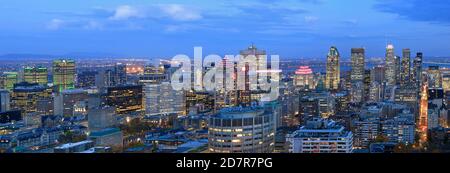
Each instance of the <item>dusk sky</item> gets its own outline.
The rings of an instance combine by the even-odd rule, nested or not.
[[[271,54],[278,54],[284,57],[294,58],[303,57],[325,57],[330,46],[335,45],[344,57],[348,57],[352,47],[365,47],[368,57],[384,57],[386,42],[392,42],[399,56],[402,48],[411,48],[412,52],[423,51],[426,56],[450,56],[450,3],[446,0],[280,0],[276,1],[266,0],[97,0],[2,0],[0,6],[0,54],[43,54],[60,55],[74,53],[108,54],[121,56],[158,57],[171,57],[179,53],[192,54],[194,46],[203,46],[204,54],[236,54],[253,43],[258,47],[266,50]]]

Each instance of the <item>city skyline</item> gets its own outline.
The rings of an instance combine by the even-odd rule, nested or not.
[[[336,46],[346,60],[350,57],[351,48],[362,47],[366,49],[366,57],[384,57],[384,49],[389,42],[395,45],[395,55],[401,55],[402,48],[410,48],[413,52],[426,52],[425,56],[448,56],[450,52],[446,46],[446,40],[450,39],[450,16],[446,13],[450,8],[447,2],[442,0],[420,1],[398,1],[372,0],[363,2],[351,0],[344,1],[328,0],[285,0],[274,2],[262,0],[244,1],[230,1],[210,2],[201,0],[183,1],[147,1],[141,0],[115,1],[63,2],[47,0],[38,2],[12,1],[3,3],[0,8],[4,14],[0,19],[3,26],[0,30],[0,55],[9,54],[33,54],[56,55],[74,54],[95,56],[134,57],[172,57],[177,54],[191,54],[194,46],[203,46],[206,54],[237,54],[238,50],[253,43],[268,51],[268,54],[278,54],[283,58],[313,57],[326,59],[327,50],[330,45]]]

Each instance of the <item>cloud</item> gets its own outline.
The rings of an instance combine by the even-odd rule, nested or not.
[[[389,13],[396,14],[406,19],[416,21],[421,21],[444,24],[450,24],[450,3],[446,0],[394,0],[396,1],[389,0],[378,0],[376,4],[374,5],[374,9],[383,12]]]
[[[126,5],[121,5],[116,8],[114,12],[114,13],[115,14],[108,19],[115,20],[126,20],[132,18],[140,18],[145,17],[144,12],[137,8],[132,6]]]
[[[188,8],[187,6],[178,4],[168,4],[166,5],[161,5],[159,6],[163,13],[169,17],[175,20],[184,21],[191,21],[195,20],[202,19],[202,16],[199,11],[195,10],[192,8]]]
[[[346,19],[348,20],[344,20],[343,19],[342,24],[347,25],[352,25],[350,26],[356,25],[360,22],[359,21],[355,19]]]
[[[49,23],[48,21],[46,28],[52,30],[57,30],[61,28],[65,23],[63,20],[59,19],[52,19]]]
[[[313,16],[305,16],[304,19],[306,23],[311,24],[312,24],[318,21],[319,19],[319,17]]]
[[[82,27],[85,29],[90,30],[98,30],[103,29],[103,25],[101,23],[94,21],[90,21]]]

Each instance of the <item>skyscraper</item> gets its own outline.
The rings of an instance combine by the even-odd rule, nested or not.
[[[396,80],[397,73],[396,60],[394,49],[394,47],[392,44],[388,44],[386,48],[386,52],[385,69],[386,67],[385,74],[385,79],[387,83],[387,85],[396,85],[397,81]]]
[[[26,113],[39,112],[38,109],[38,103],[42,101],[47,101],[51,99],[52,97],[52,90],[51,88],[36,84],[36,83],[31,84],[26,82],[22,82],[15,85],[13,91],[11,95],[11,108],[21,110]]]
[[[106,103],[108,106],[112,106],[116,107],[116,113],[119,114],[126,114],[131,112],[140,111],[143,109],[143,103],[142,105],[143,99],[143,86],[141,85],[117,85],[119,86],[112,87],[108,87],[106,93]]]
[[[314,89],[315,87],[314,75],[312,69],[308,66],[301,66],[295,71],[294,82],[294,86],[299,87],[303,89]]]
[[[15,84],[18,83],[18,73],[16,72],[5,72],[3,73],[4,77],[3,79],[4,81],[4,89],[6,89],[10,91],[12,91],[14,87]]]
[[[351,53],[351,63],[352,65],[350,77],[351,79],[351,102],[355,103],[359,103],[363,101],[364,95],[364,84],[365,64],[365,52],[364,48],[352,48]]]
[[[442,77],[441,70],[440,72],[439,66],[429,66],[429,67],[426,73],[427,73],[427,80],[430,88],[441,88],[442,86]]]
[[[4,112],[9,110],[10,108],[10,95],[8,91],[6,90],[4,90],[0,89],[0,112]]]
[[[47,68],[43,67],[25,67],[23,73],[24,81],[30,83],[37,83],[40,85],[47,85],[48,81],[48,72]]]
[[[415,84],[416,88],[420,88],[421,87],[422,79],[422,68],[423,54],[420,52],[418,52],[414,60],[413,65],[413,76],[412,74],[413,80],[412,80]]]
[[[334,46],[330,48],[327,58],[326,77],[325,81],[325,85],[326,89],[333,90],[337,90],[339,86],[340,80],[340,65],[339,60],[340,56],[338,51],[336,47],[334,47]]]
[[[364,48],[352,48],[351,51],[351,62],[352,66],[351,73],[351,82],[354,83],[363,81],[364,76],[365,62],[365,52]]]
[[[75,72],[76,74],[75,67],[75,62],[74,60],[66,59],[60,59],[58,60],[54,60],[53,63],[53,82],[55,89],[55,91],[60,92],[67,89],[72,89],[74,88],[75,78]]]
[[[401,75],[401,79],[400,83],[402,87],[403,87],[409,84],[411,80],[411,53],[410,49],[406,48],[408,49],[403,49],[402,53],[403,55],[402,61]]]
[[[254,64],[250,64],[250,62],[246,62],[244,67],[241,68],[238,62],[237,66],[242,69],[237,69],[237,81],[245,81],[245,85],[243,90],[238,87],[237,96],[237,105],[249,106],[252,101],[252,97],[259,101],[261,100],[261,94],[252,94],[251,88],[257,88],[261,80],[264,80],[260,77],[262,76],[260,71],[267,67],[267,55],[265,50],[260,50],[252,44],[251,46],[244,50],[241,50],[240,53],[244,60],[252,61],[250,57],[254,56],[255,60]],[[250,79],[256,77],[257,81],[255,82]],[[252,69],[250,68],[254,65],[256,69]],[[253,72],[252,70],[257,70]],[[239,85],[239,82],[236,83]],[[243,71],[241,72],[238,71]]]

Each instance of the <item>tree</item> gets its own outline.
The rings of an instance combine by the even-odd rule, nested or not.
[[[61,143],[73,143],[83,141],[87,139],[87,136],[84,134],[76,134],[71,131],[66,131],[61,135],[60,136],[58,140]]]

